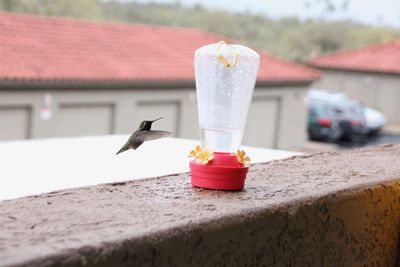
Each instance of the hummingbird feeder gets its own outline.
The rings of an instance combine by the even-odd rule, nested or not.
[[[243,190],[250,159],[244,151],[239,150],[246,122],[247,114],[252,97],[259,67],[259,55],[253,49],[240,45],[228,45],[221,41],[220,43],[203,46],[195,51],[195,69],[197,100],[201,142],[201,146],[199,146],[188,155],[194,159],[190,161],[191,181],[193,186],[210,189],[229,190]]]

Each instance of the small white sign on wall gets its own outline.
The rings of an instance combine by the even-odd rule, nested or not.
[[[42,102],[40,110],[40,116],[41,120],[46,121],[47,121],[51,120],[52,116],[52,96],[49,94],[44,94],[42,98]]]

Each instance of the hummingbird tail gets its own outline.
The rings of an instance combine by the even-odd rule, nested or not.
[[[117,155],[129,149],[129,148],[124,146],[125,147],[123,147],[115,154]]]

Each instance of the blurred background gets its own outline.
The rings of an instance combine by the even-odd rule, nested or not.
[[[0,0],[0,142],[15,140],[121,134],[128,134],[136,129],[141,120],[165,117],[156,124],[159,129],[172,131],[175,137],[199,139],[193,64],[193,53],[198,47],[221,40],[243,44],[257,50],[261,56],[261,67],[248,118],[243,144],[260,147],[308,152],[400,141],[400,2],[396,0],[367,1],[359,0],[266,0],[172,1],[45,0]]]

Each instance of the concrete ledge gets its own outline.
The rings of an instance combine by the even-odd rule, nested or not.
[[[400,144],[342,152],[330,152],[296,157],[252,166],[243,192],[222,192],[191,188],[188,173],[139,181],[101,185],[57,192],[0,202],[0,266],[262,266],[396,266],[399,251],[400,233]]]

